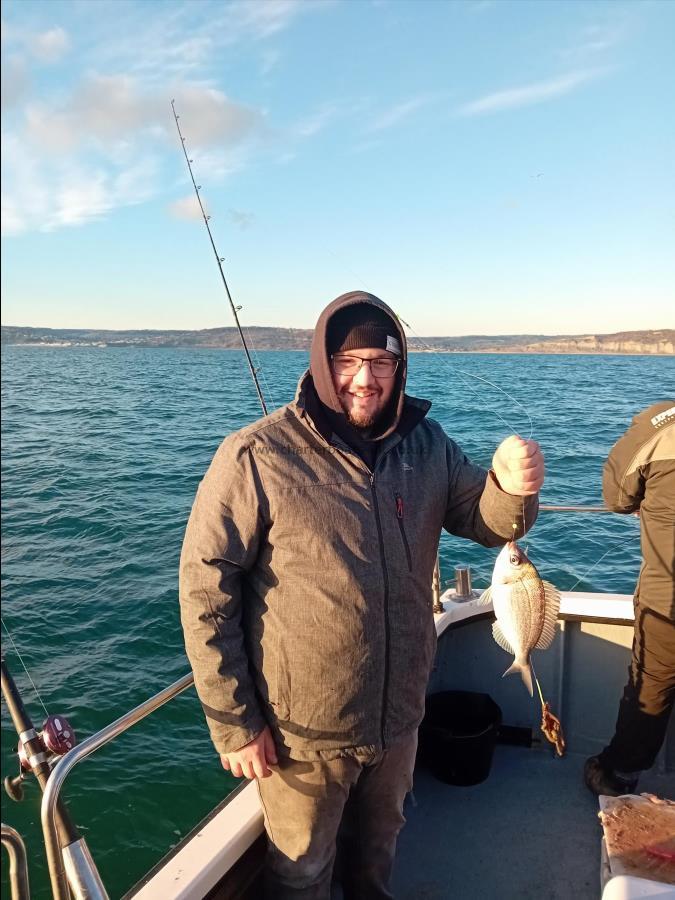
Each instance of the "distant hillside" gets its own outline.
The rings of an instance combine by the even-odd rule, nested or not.
[[[411,351],[460,352],[561,353],[610,353],[675,355],[675,329],[621,332],[612,334],[556,335],[472,335],[457,337],[413,337],[408,340]],[[240,339],[236,328],[230,327],[191,331],[185,330],[119,330],[34,328],[15,326],[1,326],[1,340],[3,345],[18,345],[76,347],[88,346],[107,347],[184,347],[226,349],[240,348]],[[244,329],[248,342],[258,350],[309,350],[312,333],[311,329],[291,329],[271,327],[252,327]]]
[[[524,352],[600,353],[653,354],[672,355],[675,351],[675,330],[663,330],[620,332],[612,334],[570,336],[562,338],[549,338],[542,342],[530,342],[523,348]]]
[[[18,344],[74,346],[147,347],[187,347],[228,349],[241,347],[239,335],[236,327],[229,327],[191,331],[185,330],[120,330],[35,328],[11,326],[2,326],[1,333],[2,343]],[[306,350],[309,346],[312,331],[308,329],[290,329],[267,327],[245,327],[244,332],[248,341],[258,349]]]

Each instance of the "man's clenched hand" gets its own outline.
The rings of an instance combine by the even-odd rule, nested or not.
[[[266,777],[272,774],[267,764],[276,764],[278,760],[274,743],[270,730],[267,726],[256,738],[237,751],[225,754],[221,754],[220,759],[224,769],[231,772],[235,777],[245,777],[249,779]]]
[[[494,455],[492,463],[494,472],[503,491],[509,494],[517,496],[525,496],[535,494],[539,491],[544,481],[545,470],[543,456],[537,442],[512,435],[504,440],[499,446]]]

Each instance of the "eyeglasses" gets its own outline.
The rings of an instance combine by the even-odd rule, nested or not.
[[[369,365],[372,375],[378,378],[389,378],[394,376],[397,370],[400,360],[395,358],[385,357],[380,357],[372,359],[366,359],[352,356],[332,355],[331,360],[333,369],[336,374],[351,376],[358,374],[365,362]]]

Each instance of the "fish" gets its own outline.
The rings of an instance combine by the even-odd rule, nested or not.
[[[546,649],[553,641],[560,604],[560,592],[551,584],[543,580],[535,567],[515,541],[511,541],[503,547],[496,560],[490,586],[477,601],[481,605],[492,603],[496,618],[492,630],[495,641],[506,651],[514,654],[514,660],[502,677],[519,672],[529,693],[533,696],[532,670],[530,662],[530,655],[533,649]]]

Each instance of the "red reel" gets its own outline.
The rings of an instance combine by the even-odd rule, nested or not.
[[[75,734],[68,720],[63,715],[49,715],[42,725],[42,731],[38,734],[43,750],[52,756],[62,756],[75,746],[76,742]],[[22,741],[20,740],[18,746],[18,754],[22,770],[30,771],[31,767]]]

